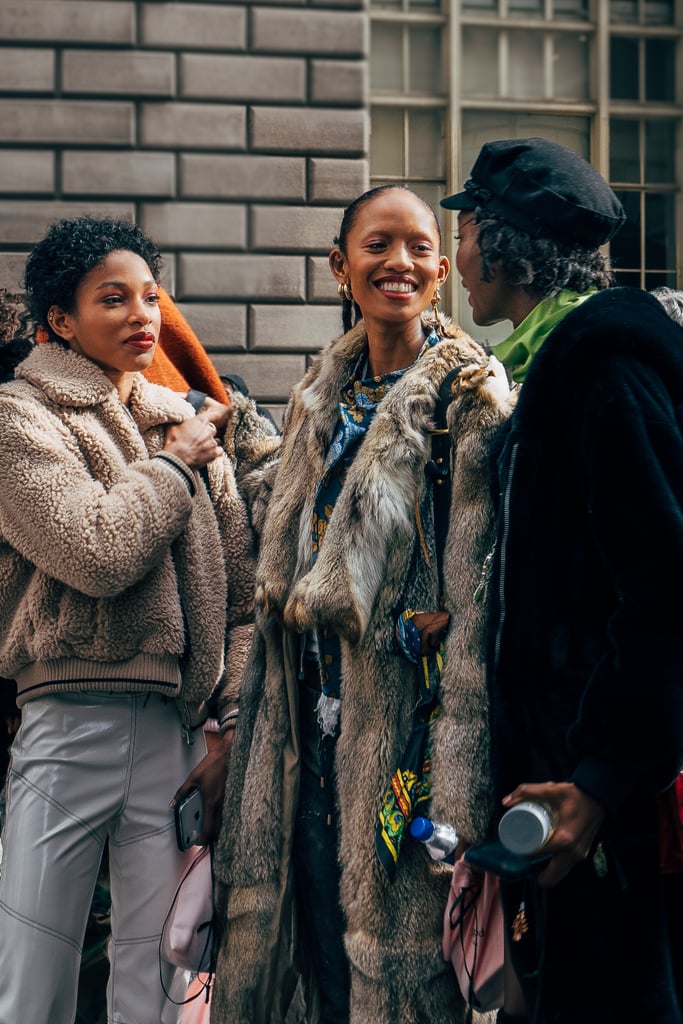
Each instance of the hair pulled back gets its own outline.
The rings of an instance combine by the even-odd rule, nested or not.
[[[51,340],[60,340],[51,331],[47,318],[48,311],[54,304],[69,314],[75,310],[77,288],[85,276],[93,269],[102,264],[108,255],[117,251],[130,251],[138,255],[147,263],[154,278],[158,283],[161,266],[161,256],[157,247],[138,227],[128,221],[85,216],[70,220],[64,219],[51,225],[44,237],[31,251],[25,263],[24,282],[27,305],[34,323],[47,329]]]
[[[581,293],[593,288],[601,290],[611,286],[615,282],[607,258],[598,250],[562,243],[549,238],[533,238],[526,232],[511,225],[501,218],[481,208],[477,208],[475,218],[478,225],[478,242],[482,263],[482,276],[485,281],[491,281],[500,267],[506,284],[522,287],[535,296],[550,297],[565,289]]]
[[[407,186],[396,183],[392,183],[374,187],[363,193],[352,201],[344,211],[338,235],[334,238],[334,243],[346,256],[348,235],[356,220],[360,209],[377,197],[387,192],[394,190],[406,192],[418,199],[433,216],[439,240],[441,243],[441,232],[437,217],[429,204],[417,193]],[[344,332],[350,330],[362,317],[362,312],[356,302],[342,295],[342,321]]]

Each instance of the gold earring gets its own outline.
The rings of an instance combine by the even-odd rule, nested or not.
[[[340,299],[345,300],[349,302],[353,302],[353,296],[348,282],[340,282],[338,286],[338,294]]]
[[[440,292],[438,286],[435,291],[431,300],[431,305],[434,316],[438,319],[439,313],[438,307],[441,300]]]

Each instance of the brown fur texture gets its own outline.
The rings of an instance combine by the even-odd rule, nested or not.
[[[342,712],[336,759],[340,831],[341,897],[347,925],[345,943],[351,967],[351,1024],[433,1024],[460,1019],[463,1008],[452,970],[441,958],[441,929],[450,873],[414,842],[404,841],[393,886],[386,878],[374,852],[374,827],[382,797],[411,732],[416,692],[416,668],[397,653],[394,636],[395,608],[438,608],[431,487],[426,485],[424,467],[431,454],[430,432],[439,385],[451,368],[464,367],[454,387],[449,421],[455,470],[446,557],[446,605],[452,616],[442,688],[443,712],[436,731],[432,805],[434,816],[451,822],[470,841],[485,834],[490,814],[487,705],[482,653],[483,607],[472,599],[491,538],[492,512],[484,462],[490,437],[510,411],[504,370],[460,330],[425,353],[384,398],[347,474],[315,566],[311,569],[310,522],[317,486],[337,417],[338,395],[366,342],[362,323],[331,345],[295,390],[285,421],[280,464],[266,518],[257,573],[258,608],[255,641],[245,676],[216,865],[219,905],[225,922],[211,1020],[236,1024],[317,1020],[314,979],[296,976],[305,959],[305,936],[297,935],[290,857],[298,772],[296,632],[310,626],[334,625],[342,640]],[[427,555],[418,538],[416,508],[420,510]]]

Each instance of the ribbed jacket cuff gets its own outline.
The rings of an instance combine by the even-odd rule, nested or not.
[[[169,452],[163,451],[155,454],[154,459],[161,460],[175,471],[183,480],[186,484],[192,497],[196,491],[196,487],[193,474],[189,467],[178,457]]]

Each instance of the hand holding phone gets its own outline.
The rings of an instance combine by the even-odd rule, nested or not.
[[[177,844],[179,849],[184,852],[196,843],[203,828],[203,806],[201,790],[196,786],[175,804],[174,810]]]

